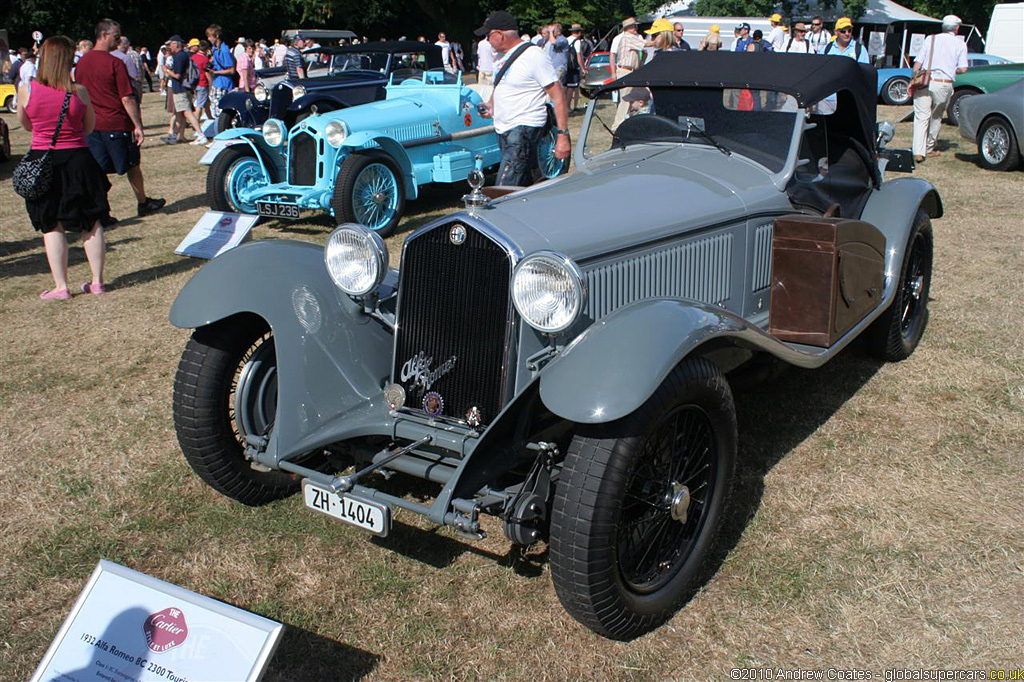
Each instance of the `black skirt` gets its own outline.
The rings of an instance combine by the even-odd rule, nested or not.
[[[53,180],[47,194],[42,198],[34,201],[26,200],[26,208],[34,229],[43,233],[53,232],[59,222],[66,231],[90,232],[95,222],[109,217],[110,209],[107,197],[111,184],[95,160],[88,147],[72,149],[54,150],[50,154],[53,167]],[[33,159],[41,157],[46,150],[30,150],[26,158]]]

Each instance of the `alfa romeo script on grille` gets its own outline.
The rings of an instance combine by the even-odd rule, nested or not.
[[[453,369],[457,359],[454,355],[432,371],[430,368],[434,358],[425,356],[425,352],[421,351],[403,364],[400,374],[401,381],[406,382],[412,379],[413,383],[421,387],[425,391],[429,390],[436,381]]]

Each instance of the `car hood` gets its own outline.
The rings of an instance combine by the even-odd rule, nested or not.
[[[437,92],[425,89],[411,88],[398,94],[390,91],[388,99],[325,113],[306,119],[303,123],[313,132],[322,133],[331,121],[340,120],[346,123],[351,133],[363,131],[380,131],[401,141],[437,135],[438,131],[450,133],[449,126],[461,131],[466,128],[462,112],[475,112],[480,99],[471,89],[465,87],[461,93],[440,90],[445,86],[437,86]],[[490,124],[490,122],[473,115],[471,127],[479,127]]]
[[[654,241],[689,230],[727,222],[749,214],[790,209],[786,195],[775,187],[767,170],[737,155],[727,156],[705,145],[680,145],[669,148],[647,145],[608,153],[571,174],[504,197],[477,214],[511,239],[526,254],[545,249],[555,250],[578,261],[596,257],[634,245]]]

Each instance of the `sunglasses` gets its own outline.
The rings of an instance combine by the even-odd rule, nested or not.
[[[836,32],[839,33],[852,33],[852,29],[850,28],[845,28],[843,29],[837,29]]]
[[[811,26],[812,25],[814,27],[819,27],[823,24],[819,23],[812,22]]]

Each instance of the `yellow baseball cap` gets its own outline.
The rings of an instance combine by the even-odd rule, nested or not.
[[[651,28],[645,31],[646,34],[651,35],[667,31],[669,32],[673,31],[673,24],[664,18],[659,18],[652,24]]]
[[[198,38],[194,38],[190,40],[189,39],[188,46],[191,47],[196,47],[200,46],[200,42]]]
[[[719,33],[720,31],[720,25],[715,24],[710,27],[710,32]]]
[[[835,25],[835,29],[838,30],[846,28],[852,28],[853,24],[852,20],[848,17],[842,17],[837,20]]]
[[[770,17],[770,21],[773,22],[779,23],[782,21],[782,17],[780,13],[775,13]]]

